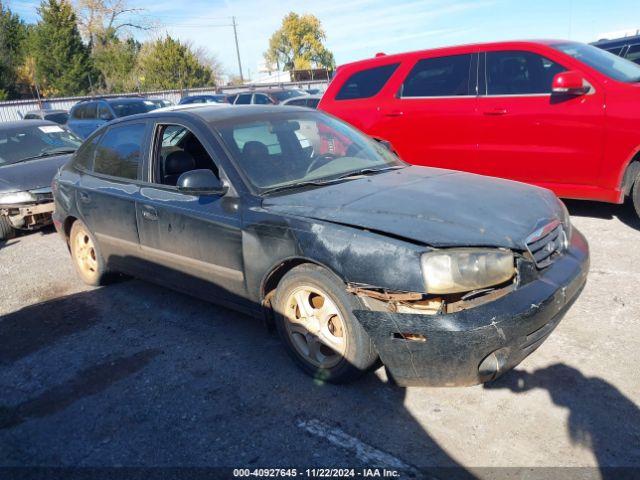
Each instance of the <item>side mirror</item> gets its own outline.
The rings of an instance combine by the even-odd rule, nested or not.
[[[582,75],[582,74],[576,71],[565,71],[554,76],[552,83],[552,90],[553,94],[571,95],[579,96],[588,93],[590,89],[590,85]]]
[[[183,192],[201,195],[224,195],[228,189],[216,175],[209,169],[196,169],[184,173],[179,176],[177,183],[177,189]]]

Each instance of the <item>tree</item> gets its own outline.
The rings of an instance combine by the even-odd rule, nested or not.
[[[322,43],[327,38],[319,20],[311,14],[299,15],[291,11],[283,20],[281,28],[272,35],[269,42],[269,48],[264,55],[265,59],[269,65],[275,65],[287,71],[316,68],[331,68],[335,66],[334,56]]]
[[[153,24],[144,14],[144,9],[130,6],[127,0],[75,0],[74,4],[81,33],[89,44],[92,50],[97,47],[106,45],[115,38],[121,38],[128,35],[130,30],[148,30],[153,28]]]
[[[68,0],[43,0],[38,11],[41,18],[34,30],[32,51],[35,62],[35,74],[43,95],[76,95],[85,93],[89,90],[92,80],[97,81],[97,75],[93,67],[87,46],[83,44],[77,25],[75,14]]]
[[[141,48],[141,44],[133,39],[128,39],[122,42],[119,38],[115,37],[104,44],[99,44],[95,46],[92,55],[95,66],[100,72],[101,77],[105,87],[108,92],[127,92],[135,89],[137,85],[136,66],[139,52]]]
[[[142,86],[149,89],[169,89],[197,87],[215,85],[212,69],[199,61],[194,51],[189,46],[167,35],[166,37],[155,41],[145,43],[139,55],[138,64],[139,75]]]
[[[3,5],[0,0],[0,100],[18,96],[19,86],[16,81],[16,73],[20,65],[24,58],[25,46],[27,35],[27,28],[22,20]]]

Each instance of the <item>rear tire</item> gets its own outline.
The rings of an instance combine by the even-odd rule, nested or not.
[[[12,226],[12,225],[8,218],[4,215],[0,215],[0,241],[6,240],[13,237],[15,235],[15,231]]]
[[[640,217],[640,174],[636,177],[632,191],[632,200],[637,216]]]
[[[294,268],[283,277],[278,285],[273,303],[275,311],[276,327],[291,357],[307,374],[319,380],[335,383],[343,383],[353,381],[368,371],[377,363],[378,355],[370,338],[353,314],[351,310],[363,308],[358,298],[348,294],[339,278],[323,268],[309,263]]]
[[[97,242],[84,223],[77,219],[72,225],[69,238],[69,245],[74,265],[78,274],[83,281],[89,285],[96,286],[104,284],[105,279],[107,272],[104,260],[99,249]]]

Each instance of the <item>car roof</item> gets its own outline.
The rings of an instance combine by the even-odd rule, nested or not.
[[[25,115],[30,114],[48,114],[63,113],[67,113],[67,110],[61,109],[40,109],[36,110],[32,110],[25,113]]]
[[[532,40],[517,40],[496,42],[476,43],[458,45],[419,50],[388,55],[383,53],[378,54],[374,57],[360,60],[342,65],[338,68],[345,66],[388,64],[395,60],[400,61],[409,56],[416,56],[435,53],[452,54],[472,49],[478,49],[498,47],[510,48],[514,48],[526,46],[550,46],[561,43],[579,43],[574,41],[558,39],[536,39]]]
[[[303,109],[293,106],[265,105],[233,105],[200,104],[187,109],[158,109],[150,112],[119,118],[111,121],[108,125],[116,125],[123,122],[129,122],[144,119],[161,119],[164,117],[172,117],[195,118],[210,124],[223,123],[235,119],[240,121],[266,117],[280,113],[295,113],[299,114],[303,110],[306,112],[317,112],[314,110],[308,109]]]
[[[46,120],[34,119],[26,121],[22,120],[6,122],[0,122],[0,130],[13,130],[17,128],[24,127],[42,126],[51,125],[60,126],[59,124]]]

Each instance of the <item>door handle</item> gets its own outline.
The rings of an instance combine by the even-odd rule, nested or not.
[[[399,117],[403,116],[403,111],[396,110],[392,110],[384,113],[384,116],[389,117]]]
[[[148,206],[147,207],[146,205],[142,207],[142,214],[144,218],[151,221],[155,221],[158,220],[158,216],[157,211],[154,207]]]
[[[504,115],[508,113],[507,109],[505,108],[495,108],[495,109],[484,111],[485,116],[486,115],[495,116]]]
[[[80,201],[84,203],[89,203],[90,201],[90,197],[88,193],[80,191],[79,194]]]

